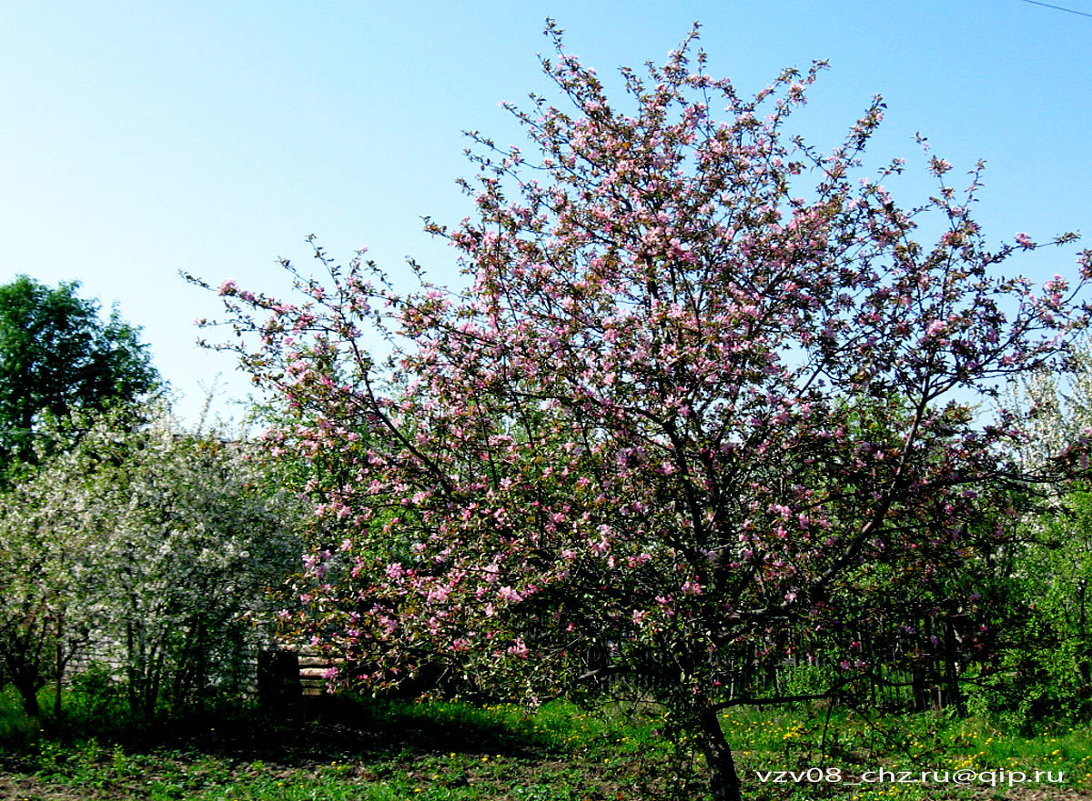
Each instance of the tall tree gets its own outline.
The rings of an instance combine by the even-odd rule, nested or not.
[[[1016,250],[1037,247],[1026,235],[991,249],[970,213],[978,181],[962,197],[946,183],[947,161],[928,159],[939,190],[916,210],[901,210],[880,181],[902,170],[902,161],[858,182],[860,156],[883,115],[878,98],[829,155],[786,135],[785,125],[819,71],[788,71],[754,98],[742,97],[728,80],[707,76],[689,41],[647,78],[622,70],[632,109],[612,104],[599,78],[563,48],[552,27],[558,55],[543,65],[567,102],[563,109],[535,96],[530,110],[509,107],[532,141],[528,154],[475,135],[477,180],[466,184],[477,213],[454,229],[431,226],[461,252],[470,289],[399,294],[362,258],[343,269],[325,259],[331,280],[297,279],[306,299],[296,304],[255,294],[227,281],[220,288],[239,332],[258,335],[239,346],[245,365],[300,413],[297,423],[270,432],[271,446],[338,462],[350,479],[313,484],[320,516],[351,530],[342,541],[317,544],[309,559],[311,634],[347,655],[345,680],[391,684],[439,658],[470,682],[494,677],[501,692],[535,699],[633,675],[693,734],[708,763],[713,799],[740,799],[740,782],[718,713],[733,705],[772,701],[755,680],[803,649],[836,665],[831,694],[885,658],[852,634],[896,625],[902,608],[914,610],[980,535],[983,508],[997,508],[987,536],[1004,536],[1008,491],[1032,480],[1004,451],[1013,434],[1005,410],[990,419],[970,404],[1012,376],[1065,357],[1067,332],[1088,320],[1072,296],[1092,274],[1092,258],[1083,253],[1077,283],[1054,279],[1038,292],[1027,279],[1001,277],[997,268]],[[374,322],[396,348],[389,362],[370,357],[361,335]]]
[[[139,341],[138,330],[123,320],[115,308],[104,322],[95,301],[79,297],[77,282],[48,287],[24,275],[0,288],[0,465],[33,458],[34,431],[43,413],[63,418],[76,411],[100,409],[112,401],[132,401],[152,390],[158,384],[158,373],[151,364],[147,346]]]

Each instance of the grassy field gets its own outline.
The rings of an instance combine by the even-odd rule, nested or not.
[[[151,726],[114,728],[102,717],[70,721],[68,733],[41,731],[22,715],[10,694],[0,697],[0,799],[15,801],[129,800],[240,801],[494,801],[615,801],[621,799],[704,799],[702,769],[685,742],[666,743],[663,722],[654,712],[636,716],[612,707],[589,713],[558,702],[529,715],[516,707],[382,702],[326,697],[293,715],[276,718],[242,709]],[[804,801],[810,799],[940,801],[944,799],[1092,799],[1092,726],[1056,726],[1025,733],[1005,732],[980,719],[958,720],[932,715],[867,720],[861,713],[802,709],[739,713],[725,719],[725,727],[735,748],[747,799]]]

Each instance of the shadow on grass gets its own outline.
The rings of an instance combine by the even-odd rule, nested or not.
[[[345,756],[404,751],[477,753],[518,756],[559,749],[556,739],[545,733],[535,731],[529,720],[515,711],[497,712],[457,703],[416,704],[405,702],[338,695],[304,699],[292,712],[276,714],[264,709],[220,715],[211,725],[207,720],[175,721],[170,732],[159,732],[167,747],[192,747],[207,752],[219,752],[232,755],[245,753],[282,761],[292,756],[305,761],[328,760]]]
[[[437,702],[422,704],[341,694],[303,699],[278,711],[244,704],[225,705],[213,711],[193,712],[146,721],[131,720],[122,709],[100,711],[95,715],[71,715],[59,725],[45,718],[40,724],[8,709],[6,718],[0,718],[0,757],[15,758],[34,750],[43,741],[69,744],[93,739],[101,743],[115,744],[133,753],[162,749],[203,754],[237,760],[264,760],[289,766],[371,755],[389,755],[400,752],[482,754],[516,757],[565,753],[558,734],[537,726],[516,708],[480,708],[468,704]]]

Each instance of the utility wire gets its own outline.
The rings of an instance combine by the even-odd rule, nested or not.
[[[1085,17],[1092,18],[1092,13],[1088,13],[1056,5],[1054,5],[1036,0],[1021,0],[1022,2],[1053,9],[1081,16]]]

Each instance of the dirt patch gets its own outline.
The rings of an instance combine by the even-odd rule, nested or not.
[[[7,801],[95,801],[109,797],[94,789],[80,789],[47,783],[35,777],[15,774],[0,774],[0,799]]]

